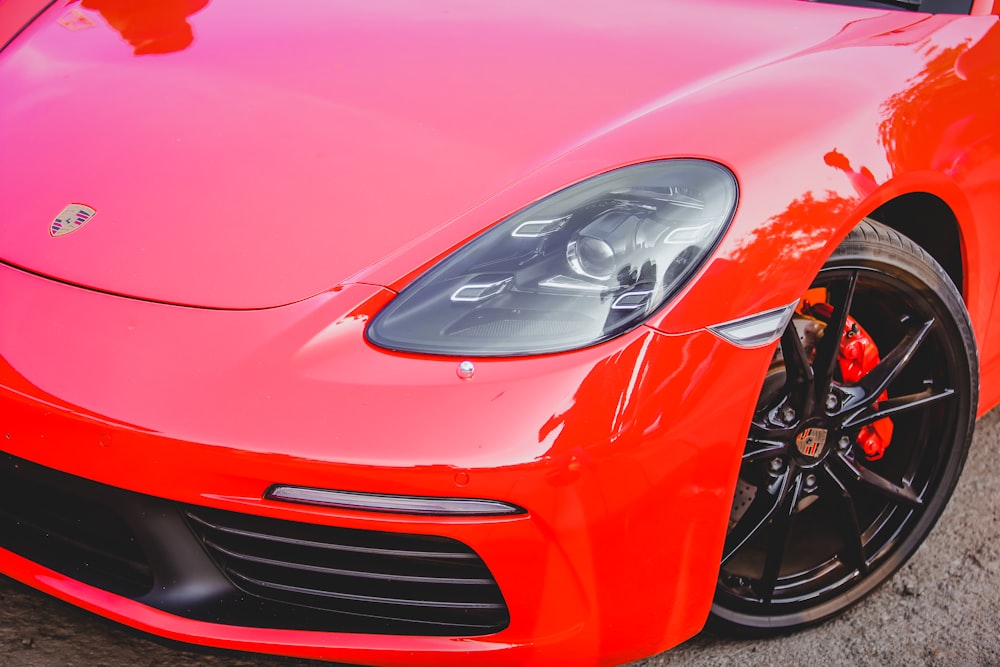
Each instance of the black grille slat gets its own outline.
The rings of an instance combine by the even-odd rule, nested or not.
[[[462,607],[463,614],[448,620],[437,618],[424,619],[415,615],[407,619],[408,634],[426,635],[449,634],[465,635],[493,633],[497,631],[491,616],[501,610],[492,605],[480,607]],[[397,627],[400,621],[398,613],[394,614],[388,613],[399,607],[380,599],[376,605],[371,598],[354,599],[350,596],[336,594],[337,599],[342,602],[356,603],[356,606],[340,605],[336,614],[353,617],[364,620],[368,619],[385,623],[389,627]],[[331,595],[315,596],[319,604],[313,605],[304,604],[314,592],[301,591],[291,587],[276,586],[237,576],[240,581],[248,590],[265,589],[277,599],[283,599],[281,593],[287,593],[289,601],[320,613],[329,612],[329,605],[321,604],[325,597],[334,597]],[[483,621],[477,622],[477,617],[482,617]],[[484,611],[489,614],[476,613]],[[423,607],[430,606],[425,603]]]
[[[434,607],[464,610],[495,610],[503,608],[503,604],[491,603],[468,603],[446,602],[438,601],[430,602],[418,600],[349,594],[315,589],[307,589],[298,587],[255,580],[238,573],[233,573],[236,577],[249,584],[264,589],[274,589],[289,593],[318,598],[330,598],[354,603],[369,604],[380,606],[412,607],[423,608]]]
[[[402,555],[395,555],[382,551],[377,554],[366,554],[320,549],[300,544],[291,545],[285,541],[273,542],[265,538],[251,539],[243,535],[210,532],[205,535],[204,539],[219,550],[228,552],[236,558],[247,554],[276,563],[288,563],[313,567],[315,572],[322,568],[345,569],[362,574],[372,574],[384,579],[408,578],[412,581],[424,580],[428,583],[444,583],[444,579],[458,579],[463,580],[489,578],[484,576],[481,561],[470,559],[455,560],[413,555],[409,551]]]
[[[448,559],[478,559],[475,553],[414,551],[338,544],[329,544],[323,542],[250,531],[212,523],[197,515],[189,512],[188,517],[199,524],[210,530],[235,536],[283,543],[292,546],[310,547],[334,551],[344,551],[361,554],[424,557],[430,557]]]
[[[394,574],[390,575],[382,572],[369,572],[357,570],[345,570],[314,565],[268,559],[249,554],[232,551],[209,540],[205,540],[210,550],[219,552],[230,558],[257,564],[290,568],[314,574],[320,574],[371,579],[383,579],[390,577],[395,581],[414,583],[440,584],[479,585],[495,585],[494,580],[487,578],[453,578]]]
[[[420,626],[419,634],[452,634],[463,628],[478,632],[497,632],[509,623],[508,611],[494,579],[476,554],[460,542],[437,536],[409,535],[314,525],[198,508],[187,511],[192,525],[206,549],[227,575],[241,589],[256,596],[338,614],[379,619],[393,627]]]

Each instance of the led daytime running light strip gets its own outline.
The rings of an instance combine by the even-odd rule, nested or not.
[[[524,509],[512,504],[488,499],[430,497],[365,493],[280,485],[275,485],[264,494],[266,499],[295,503],[364,511],[417,515],[448,516],[507,516],[527,513]]]

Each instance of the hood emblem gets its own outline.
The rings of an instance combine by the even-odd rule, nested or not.
[[[74,203],[65,207],[51,223],[49,230],[51,236],[56,237],[64,236],[77,230],[85,224],[97,214],[94,208],[81,204]]]

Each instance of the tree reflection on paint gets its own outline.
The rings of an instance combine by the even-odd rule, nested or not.
[[[983,158],[993,153],[989,150],[977,151],[997,144],[998,126],[995,116],[985,113],[984,102],[997,99],[1000,94],[1000,25],[995,25],[978,41],[969,40],[954,47],[942,49],[927,48],[927,65],[912,81],[912,85],[890,97],[884,105],[885,119],[879,127],[881,140],[894,171],[928,167],[956,177],[967,175],[981,163],[980,152]],[[908,140],[917,132],[925,138],[920,141]]]
[[[193,29],[186,18],[205,7],[210,0],[82,0],[80,6],[85,9],[97,11],[132,47],[135,55],[165,54],[180,51],[190,46],[194,39]]]

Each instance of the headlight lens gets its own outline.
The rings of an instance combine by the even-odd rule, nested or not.
[[[639,325],[683,286],[720,239],[736,207],[737,187],[733,174],[717,163],[688,159],[647,163],[618,169],[559,191],[499,223],[425,273],[404,290],[374,318],[367,330],[371,343],[393,350],[446,355],[483,356],[540,354],[580,348],[612,338]]]

